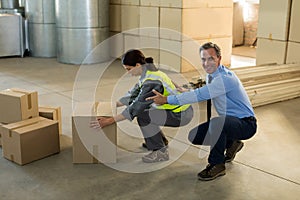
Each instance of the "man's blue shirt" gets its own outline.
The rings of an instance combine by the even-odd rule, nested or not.
[[[219,115],[227,115],[236,117],[241,118],[253,116],[255,115],[252,106],[245,90],[242,84],[234,72],[231,71],[221,64],[213,74],[211,74],[212,78],[211,83],[205,85],[192,91],[182,93],[178,95],[171,95],[166,98],[169,104],[181,105],[199,102],[205,100],[212,99],[212,102],[216,110]]]

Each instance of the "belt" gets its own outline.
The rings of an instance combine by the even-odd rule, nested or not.
[[[248,117],[242,118],[242,120],[255,121],[256,121],[256,118],[253,116]]]

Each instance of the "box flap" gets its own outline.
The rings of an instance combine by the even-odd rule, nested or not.
[[[116,107],[114,105],[113,107],[111,102],[78,102],[80,103],[76,103],[73,110],[73,116],[107,116],[107,117],[115,115],[116,111]]]
[[[17,88],[12,88],[8,89],[8,90],[18,93],[25,94],[29,94],[37,92],[35,91],[28,90]]]
[[[33,118],[17,122],[8,124],[7,125],[3,125],[2,128],[2,129],[4,128],[10,130],[12,130],[26,126],[37,123],[40,121],[44,120],[48,120],[46,118],[40,117],[37,117]]]

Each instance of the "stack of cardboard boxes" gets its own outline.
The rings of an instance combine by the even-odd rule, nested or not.
[[[119,39],[114,42],[112,54],[113,57],[119,57],[120,53],[132,48],[136,48],[140,49],[148,56],[153,57],[155,62],[168,69],[180,72],[185,72],[200,69],[199,46],[204,43],[210,41],[219,44],[222,49],[222,60],[225,65],[229,65],[231,61],[232,41],[232,25],[233,5],[232,0],[143,0],[115,0],[110,2],[110,27],[111,35],[122,32],[124,37],[116,37]]]
[[[56,116],[52,115],[50,111],[43,111],[43,114],[48,113],[48,118],[56,118],[53,120],[39,116],[38,99],[38,95],[36,91],[29,91],[21,89],[12,88],[12,89],[5,90],[0,92],[0,121],[1,125],[0,129],[2,149],[3,156],[7,159],[12,161],[18,164],[23,165],[48,156],[60,152],[59,137],[59,124],[61,124],[60,115],[60,108],[48,108],[53,110],[57,110]]]
[[[260,3],[259,16],[257,38],[257,48],[256,65],[272,64],[270,63],[282,64],[299,63],[300,59],[297,53],[300,49],[300,30],[299,25],[300,13],[299,15],[300,7],[300,1],[295,1],[289,0],[275,1],[271,3],[267,0],[261,0]]]

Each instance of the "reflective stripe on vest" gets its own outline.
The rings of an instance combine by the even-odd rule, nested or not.
[[[179,92],[177,91],[175,86],[169,77],[164,73],[160,71],[147,71],[144,79],[140,81],[140,86],[147,80],[160,80],[163,85],[164,89],[163,96],[165,96],[179,94]],[[167,104],[161,105],[157,105],[153,104],[153,108],[154,107],[157,109],[171,110],[173,112],[180,112],[186,110],[188,107],[189,109],[190,104],[182,105],[182,106]]]

